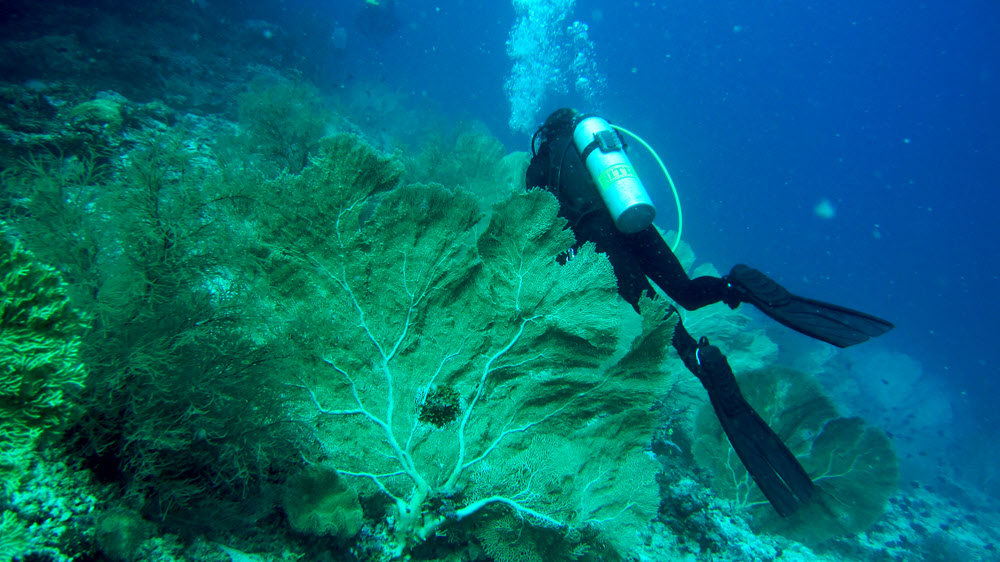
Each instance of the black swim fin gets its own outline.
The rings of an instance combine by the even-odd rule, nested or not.
[[[679,322],[675,328],[673,344],[689,369],[699,378],[707,392],[716,414],[728,439],[747,471],[769,502],[781,516],[788,517],[811,499],[816,486],[789,449],[743,397],[728,361],[718,348],[709,344],[705,337],[696,343]]]
[[[775,433],[748,404],[745,409],[727,415],[715,408],[717,416],[733,448],[758,487],[781,517],[788,517],[811,499],[815,489],[815,485],[796,458]]]
[[[752,304],[779,323],[804,334],[842,348],[858,344],[888,332],[895,326],[886,320],[848,308],[794,295],[758,270],[739,264],[725,277],[739,301]]]

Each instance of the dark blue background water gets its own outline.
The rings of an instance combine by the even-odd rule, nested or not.
[[[685,237],[700,257],[724,270],[740,261],[761,268],[796,292],[865,310],[895,321],[897,330],[867,345],[905,352],[921,363],[927,378],[945,383],[955,409],[980,432],[998,421],[994,405],[1000,393],[1000,346],[996,345],[1000,267],[997,165],[1000,87],[996,38],[1000,32],[1000,5],[992,1],[684,2],[606,2],[579,0],[574,17],[587,21],[608,86],[598,108],[610,119],[644,136],[661,153],[679,186],[685,210]],[[353,22],[364,3],[339,1],[333,8],[304,1],[249,7],[297,32],[330,85],[359,75],[376,76],[415,99],[430,102],[456,117],[474,117],[488,124],[511,150],[527,150],[529,138],[506,129],[509,107],[502,87],[511,65],[504,48],[515,15],[510,3],[473,1],[399,2],[395,11],[401,27],[379,39],[362,33]],[[669,193],[648,167],[647,181],[668,229],[675,224]],[[333,54],[328,36],[337,25],[348,30],[348,50]],[[819,217],[813,207],[827,199],[836,211],[832,218]],[[539,111],[539,120],[559,104],[581,101],[555,98]],[[246,4],[234,8],[246,16]]]

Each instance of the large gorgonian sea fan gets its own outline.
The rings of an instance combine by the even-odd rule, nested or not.
[[[536,191],[513,196],[495,206],[488,224],[483,228],[474,196],[435,185],[413,185],[380,191],[375,182],[363,181],[345,161],[355,161],[360,148],[340,140],[316,166],[325,172],[306,171],[298,185],[285,185],[284,194],[299,189],[322,190],[331,228],[324,244],[301,258],[313,270],[311,305],[329,321],[312,370],[306,368],[298,384],[303,396],[301,417],[315,417],[327,463],[359,485],[362,494],[388,497],[394,506],[391,518],[396,556],[451,524],[473,520],[471,516],[485,513],[564,530],[592,530],[614,547],[626,548],[638,539],[636,531],[657,513],[656,463],[643,452],[656,426],[652,406],[672,378],[661,369],[673,329],[662,302],[645,302],[642,332],[629,343],[622,340],[624,314],[609,261],[588,244],[563,265],[555,257],[574,243],[550,194]]]

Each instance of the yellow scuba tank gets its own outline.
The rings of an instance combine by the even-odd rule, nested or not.
[[[575,124],[573,136],[574,143],[594,181],[602,198],[619,230],[628,234],[639,232],[652,224],[656,214],[656,210],[643,184],[638,177],[625,150],[620,138],[610,123],[602,118],[594,116],[585,116]]]

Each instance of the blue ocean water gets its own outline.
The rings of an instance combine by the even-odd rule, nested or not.
[[[992,340],[1000,308],[996,297],[1000,264],[995,213],[1000,87],[997,50],[991,42],[1000,28],[1000,7],[988,1],[932,2],[606,2],[579,0],[572,17],[586,22],[607,87],[595,101],[571,94],[550,94],[538,111],[539,122],[551,110],[566,104],[597,112],[643,136],[663,157],[679,186],[685,213],[685,238],[702,258],[724,271],[737,262],[758,267],[800,294],[857,308],[890,319],[898,326],[889,335],[845,353],[861,364],[877,353],[906,354],[920,365],[920,383],[948,397],[954,415],[924,445],[940,453],[997,436],[1000,352]],[[375,39],[352,31],[347,56],[329,61],[331,81],[359,73],[374,73],[415,99],[422,99],[457,117],[483,120],[510,150],[527,150],[528,136],[508,128],[509,104],[502,86],[511,65],[504,48],[515,14],[508,3],[452,2],[398,3],[399,31]],[[666,183],[647,178],[663,228],[674,228],[676,219]],[[330,11],[331,25],[349,26],[359,7],[344,5]],[[881,365],[868,375],[894,382],[892,368]],[[781,337],[790,354],[805,338]],[[288,2],[285,18],[297,10]]]
[[[538,10],[573,7],[544,38],[563,48],[545,72],[555,72],[566,91],[542,87],[529,130],[512,128],[511,37],[529,1],[251,0],[241,2],[196,0],[170,4],[176,34],[156,38],[172,48],[171,55],[140,53],[136,67],[203,68],[198,56],[226,58],[208,45],[240,43],[201,40],[220,29],[243,29],[248,52],[231,58],[243,64],[259,50],[272,58],[240,76],[283,72],[302,77],[341,102],[367,96],[368,122],[351,115],[370,142],[389,152],[461,122],[479,121],[511,151],[529,151],[530,129],[560,106],[598,113],[642,136],[659,152],[676,180],[684,210],[684,237],[702,262],[711,262],[723,273],[738,262],[759,268],[796,293],[866,311],[896,323],[890,334],[839,353],[756,314],[755,319],[780,346],[776,361],[811,371],[832,389],[844,390],[838,379],[849,381],[855,391],[838,396],[847,414],[862,415],[889,434],[899,455],[903,476],[897,522],[921,510],[906,503],[939,483],[960,481],[996,497],[1000,439],[998,411],[1000,352],[992,340],[1000,308],[995,296],[1000,272],[995,218],[998,110],[998,51],[992,43],[1000,30],[1000,6],[988,1],[930,2],[708,2],[537,0]],[[211,104],[246,87],[205,75],[204,82],[180,95],[145,74],[97,90],[132,87],[136,103],[165,98],[194,113],[232,112],[231,101]],[[676,229],[673,198],[650,158],[635,150],[632,155],[659,210],[658,225]],[[30,91],[51,92],[47,77],[28,74],[9,79]],[[104,9],[127,15],[144,9],[120,0],[107,0],[92,12],[98,21]],[[975,503],[949,489],[949,520]],[[404,120],[389,121],[397,105],[424,108]],[[126,42],[130,28],[123,24],[103,40]],[[913,519],[907,525],[930,540],[938,530],[928,532]],[[85,11],[88,2],[67,2]]]

